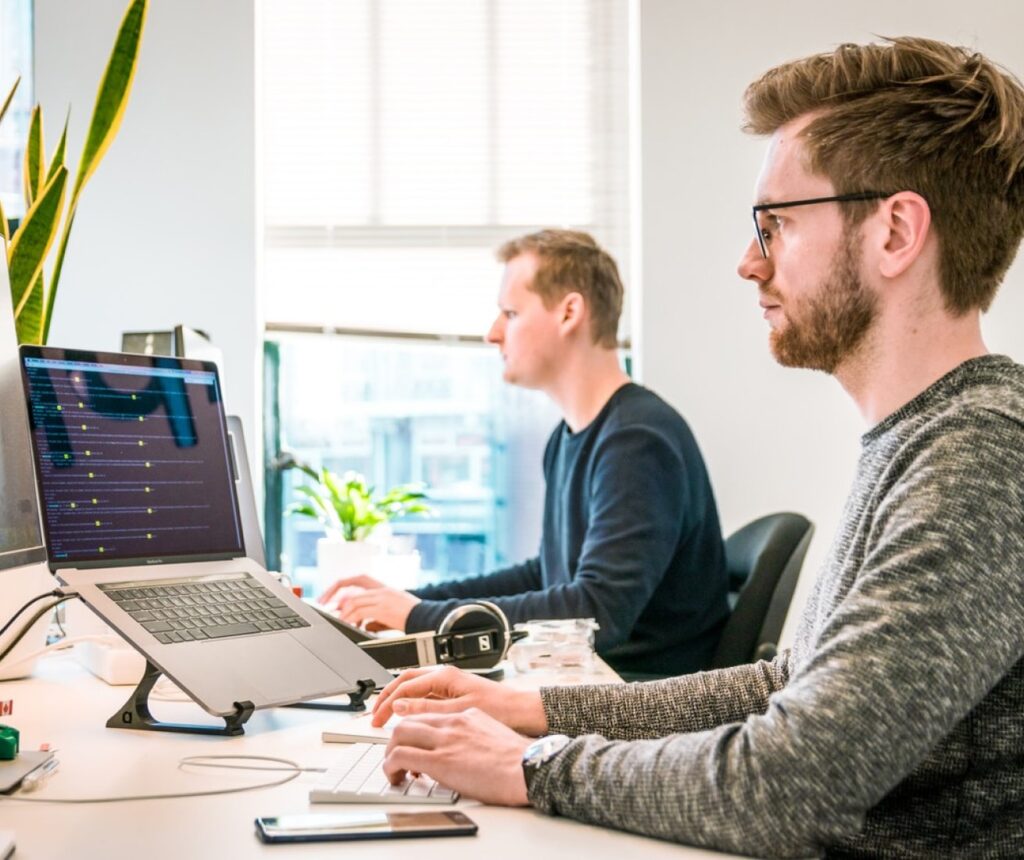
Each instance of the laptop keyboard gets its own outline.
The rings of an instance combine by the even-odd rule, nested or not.
[[[104,585],[98,587],[123,610],[163,644],[171,644],[277,631],[310,626],[308,622],[248,573]]]
[[[407,777],[401,785],[391,786],[382,769],[382,763],[387,749],[386,744],[352,743],[344,750],[341,759],[323,775],[318,784],[310,790],[309,798],[312,802],[449,804],[458,800],[458,794],[424,775],[414,778]]]

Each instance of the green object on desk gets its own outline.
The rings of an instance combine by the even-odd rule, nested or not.
[[[13,760],[17,755],[19,751],[19,734],[18,729],[0,724],[0,760]]]

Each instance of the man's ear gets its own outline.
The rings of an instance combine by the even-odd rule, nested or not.
[[[585,298],[579,292],[570,292],[560,301],[559,306],[560,317],[559,322],[560,329],[563,334],[568,334],[577,330],[583,324],[586,308]]]
[[[902,191],[884,201],[880,207],[878,225],[879,249],[880,253],[878,263],[880,274],[887,278],[895,278],[907,271],[922,255],[931,232],[931,218],[929,205],[921,195],[911,191]]]

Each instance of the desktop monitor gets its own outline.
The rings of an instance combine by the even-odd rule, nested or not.
[[[123,332],[121,340],[121,351],[127,353],[150,355],[175,355],[175,331],[149,331],[147,332]]]
[[[28,599],[52,589],[56,584],[48,570],[42,537],[32,454],[19,360],[11,292],[8,280],[5,254],[0,253],[0,624],[5,623]],[[35,662],[34,653],[43,647],[49,619],[44,616],[0,664],[0,681],[29,674]],[[16,623],[0,641],[1,652],[21,628]]]

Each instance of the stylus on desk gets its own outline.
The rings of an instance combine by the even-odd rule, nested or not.
[[[47,780],[59,768],[59,760],[52,756],[44,763],[24,777],[20,784],[20,791],[27,793],[34,791]]]

